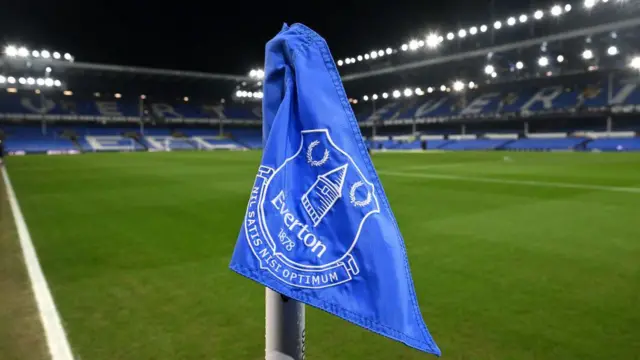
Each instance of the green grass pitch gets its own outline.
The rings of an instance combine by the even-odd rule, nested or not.
[[[463,153],[374,154],[374,161],[406,242],[417,293],[426,322],[447,359],[515,360],[542,359],[640,359],[640,154],[467,152]],[[8,159],[7,167],[77,359],[97,360],[127,359],[262,359],[264,349],[264,288],[227,269],[259,162],[259,152],[180,152],[176,153],[134,153],[15,157]],[[307,359],[422,359],[427,356],[315,309],[307,308]]]

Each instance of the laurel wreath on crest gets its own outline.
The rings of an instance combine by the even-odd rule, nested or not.
[[[313,157],[312,153],[314,148],[320,144],[320,142],[316,140],[311,143],[308,148],[307,153],[307,160],[310,165],[315,167],[320,166],[321,166],[327,162],[329,157],[329,153],[327,149],[325,149],[323,156],[320,160],[314,160]]]
[[[357,181],[359,182],[354,183],[351,188],[350,191],[350,201],[354,206],[358,207],[362,207],[366,206],[371,203],[372,199],[372,197],[371,192],[367,192],[367,196],[366,199],[362,200],[356,200],[355,195],[356,190],[360,187],[365,185],[362,181]]]

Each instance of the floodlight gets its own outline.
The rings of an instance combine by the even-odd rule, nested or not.
[[[480,31],[483,33],[487,31],[488,29],[487,25],[483,25],[480,27]]]
[[[549,63],[549,62],[548,58],[543,56],[538,59],[538,65],[542,67],[546,67]]]
[[[53,86],[54,82],[53,79],[49,78],[45,79],[45,85],[49,87]]]
[[[398,98],[402,95],[401,94],[399,90],[394,90],[393,93],[392,92],[394,98]]]
[[[60,59],[61,56],[59,52],[54,52],[53,54],[53,58],[56,59]]]
[[[426,43],[427,47],[431,48],[435,48],[439,43],[439,36],[436,34],[431,33],[433,34],[429,34],[426,39]]]
[[[409,97],[413,95],[413,91],[411,89],[407,88],[406,88],[403,93],[405,97]]]
[[[23,57],[27,57],[29,55],[29,51],[24,47],[20,47],[18,50],[18,56]]]
[[[594,55],[593,54],[592,50],[588,49],[587,49],[583,51],[582,55],[583,59],[588,60],[592,59]]]
[[[435,90],[431,87],[428,87],[427,92],[429,93],[431,93]]]
[[[401,47],[402,52],[403,51],[407,51],[408,50],[408,46],[407,44],[403,44]]]
[[[72,56],[68,53],[65,53],[64,55],[64,59],[70,61],[72,60]]]
[[[570,12],[572,9],[572,5],[570,4],[566,4],[564,8],[565,13],[566,12]]]
[[[492,79],[493,78],[496,78],[497,77],[497,73],[495,72],[491,74]]]
[[[45,73],[49,73],[53,70],[52,69],[51,67],[46,67],[45,71],[47,72]]]
[[[596,4],[596,0],[585,0],[584,3],[584,7],[588,9],[592,8]]]
[[[415,94],[419,96],[424,95],[424,93],[421,88],[417,88],[414,90]]]
[[[338,66],[342,66],[343,64],[343,60],[338,60],[337,63]]]
[[[6,81],[6,77],[1,75],[0,76],[0,84],[4,84]]]
[[[458,80],[453,83],[453,90],[457,92],[464,90],[465,85],[464,84],[463,82]]]
[[[468,85],[469,89],[473,89],[477,86],[476,85],[472,80]]]
[[[60,80],[56,80],[55,79],[54,84],[56,87],[60,87],[62,84]]]
[[[369,99],[370,98],[366,95],[364,95],[363,98],[364,101],[368,101]]]
[[[441,85],[440,90],[440,91],[444,91],[442,92],[446,91],[446,88],[448,88],[444,85]]]
[[[419,47],[423,47],[425,44],[426,43],[422,40],[420,40],[419,39],[418,44]]]
[[[357,58],[358,61],[362,61],[363,60],[363,56],[362,55],[358,55]]]
[[[551,9],[550,14],[551,12],[551,15],[556,17],[561,15],[562,14],[562,10],[561,6],[557,5],[554,5]]]
[[[386,54],[388,55],[392,54],[393,50],[391,48],[387,48],[386,50]]]
[[[464,38],[466,35],[466,30],[462,29],[460,29],[458,33],[458,35],[460,38]]]
[[[502,27],[502,23],[500,21],[496,21],[494,24],[494,28],[497,30],[501,28]]]
[[[557,61],[558,63],[562,63],[564,60],[564,56],[562,55],[558,55],[557,57]]]
[[[34,85],[35,83],[35,79],[32,77],[28,77],[27,80],[26,79],[28,85]]]
[[[516,64],[516,68],[519,70],[523,69],[524,65],[523,62],[519,61]]]
[[[43,78],[39,78],[36,80],[36,84],[40,86],[43,86],[45,84],[45,80]]]
[[[469,30],[470,35],[473,35],[477,34],[478,30],[477,27],[473,26],[475,27],[471,27]]]
[[[388,98],[388,93],[384,92],[382,95],[383,98],[386,99]]]
[[[374,59],[378,57],[376,56],[378,56],[376,51],[372,51],[370,54],[371,59]]]
[[[452,32],[449,32],[447,35],[447,39],[449,40],[453,40],[455,36]]]
[[[409,44],[409,48],[412,50],[416,50],[418,47],[418,41],[416,40],[411,40]]]
[[[537,20],[539,20],[543,18],[544,14],[542,10],[538,10],[534,12],[534,18]]]
[[[35,58],[39,57],[40,55],[39,51],[35,50],[34,49],[31,53],[31,55]]]
[[[372,96],[372,100],[377,100],[378,99],[378,95],[377,94],[373,94]]]
[[[634,57],[633,57],[630,63],[630,66],[635,69],[640,69],[640,56],[636,56]]]
[[[508,18],[507,23],[510,27],[511,26],[515,25],[516,21],[517,20],[513,17],[509,17],[511,18]]]
[[[50,56],[50,52],[46,50],[42,50],[41,52],[41,56],[46,59],[48,59]]]
[[[10,76],[7,78],[7,82],[10,84],[15,84],[16,80],[14,77]]]
[[[485,72],[485,74],[489,75],[495,72],[495,69],[493,65],[486,65],[484,70]]]
[[[7,56],[14,57],[18,55],[18,50],[15,46],[11,45],[10,45],[5,48],[5,53]]]
[[[384,53],[385,54],[383,50],[379,50],[378,52],[378,56],[382,57],[383,55],[384,57]]]
[[[618,50],[616,46],[610,46],[607,50],[608,55],[613,56],[618,54]]]

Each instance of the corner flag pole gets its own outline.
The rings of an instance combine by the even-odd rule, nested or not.
[[[305,360],[305,308],[304,304],[284,296],[279,293],[268,288],[265,288],[265,360]],[[266,145],[266,141],[271,130],[271,124],[265,122],[263,117],[263,146]]]
[[[265,330],[266,348],[266,360],[305,360],[305,309],[304,304],[288,298],[266,287],[266,295],[265,299],[266,309],[266,326]]]

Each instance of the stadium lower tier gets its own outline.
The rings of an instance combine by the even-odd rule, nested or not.
[[[187,129],[173,130],[160,128],[148,129],[144,134],[131,128],[105,128],[93,129],[87,128],[65,129],[53,127],[45,130],[37,127],[21,126],[4,126],[2,130],[6,151],[10,154],[95,152],[110,151],[169,151],[192,150],[240,150],[259,149],[263,146],[259,129],[230,129],[221,136],[217,129]],[[368,147],[375,150],[391,151],[398,150],[412,151],[427,150],[455,151],[474,150],[543,151],[640,151],[640,138],[636,132],[576,132],[570,133],[522,134],[435,135],[404,135],[379,137],[366,141]]]

